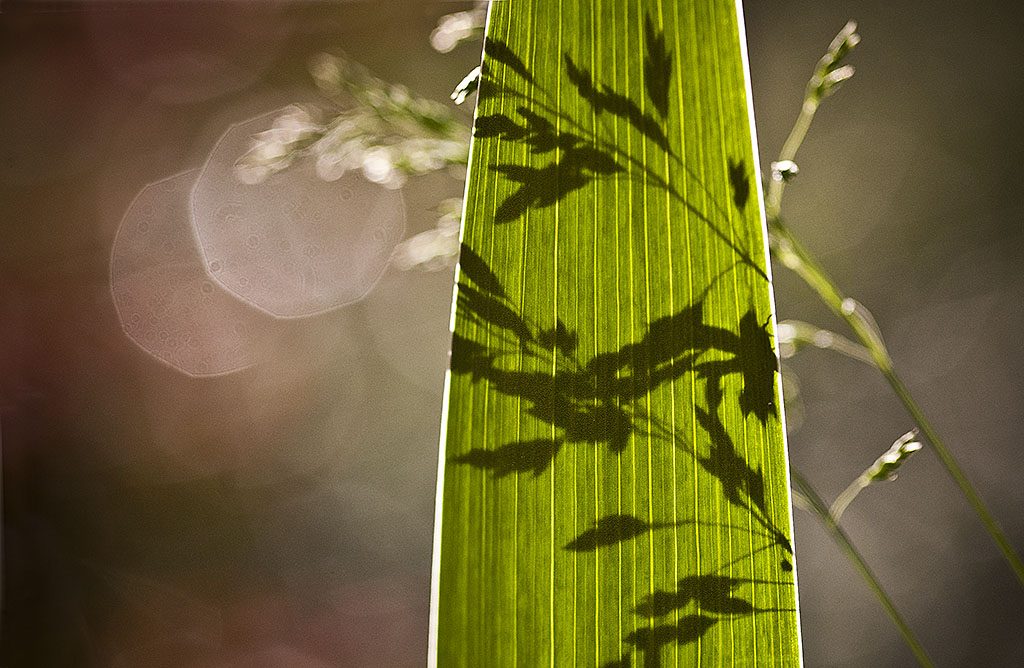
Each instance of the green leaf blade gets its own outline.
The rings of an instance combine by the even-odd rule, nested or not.
[[[478,117],[487,119],[473,144],[464,227],[467,264],[460,277],[445,437],[431,659],[439,665],[798,665],[800,660],[791,549],[788,479],[770,329],[771,301],[736,8],[729,2],[630,0],[493,3]]]

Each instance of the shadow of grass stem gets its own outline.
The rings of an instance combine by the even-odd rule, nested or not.
[[[822,100],[833,92],[838,84],[852,76],[853,71],[842,65],[842,59],[859,41],[855,24],[851,20],[838,34],[818,64],[807,88],[801,111],[774,165],[766,196],[765,204],[770,246],[774,257],[804,280],[836,315],[845,320],[916,424],[923,436],[961,491],[1022,585],[1024,587],[1024,563],[979,495],[949,448],[940,437],[896,372],[879,330],[867,310],[856,301],[843,295],[828,275],[792,234],[780,215],[784,186],[796,171],[779,169],[783,165],[795,165],[794,160]]]

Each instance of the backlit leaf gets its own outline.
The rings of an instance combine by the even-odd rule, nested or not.
[[[518,0],[492,3],[466,197],[466,213],[441,466],[430,661],[443,666],[591,666],[800,665],[788,487],[764,232],[737,7],[725,0]]]

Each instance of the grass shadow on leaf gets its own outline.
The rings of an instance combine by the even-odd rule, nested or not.
[[[475,122],[474,135],[477,139],[497,139],[529,146],[529,158],[524,161],[491,163],[489,168],[516,186],[494,210],[494,223],[507,224],[524,218],[527,211],[549,207],[600,179],[626,177],[645,186],[660,189],[709,227],[715,236],[736,254],[742,264],[767,281],[762,260],[743,247],[743,236],[733,231],[730,209],[718,203],[718,197],[673,149],[662,123],[668,118],[674,55],[665,49],[665,36],[647,20],[644,82],[648,97],[662,119],[650,113],[628,95],[598,81],[567,52],[562,55],[565,74],[576,95],[589,106],[595,117],[606,114],[623,121],[663,152],[697,190],[703,191],[716,214],[710,214],[681,192],[678,181],[669,170],[662,174],[653,168],[645,149],[642,158],[632,152],[633,145],[624,141],[624,134],[610,132],[607,126],[591,128],[565,111],[565,105],[544,101],[550,94],[533,77],[508,45],[500,42],[487,52],[489,57],[508,66],[530,85],[520,89],[505,79],[498,81],[485,61],[481,84],[483,99],[492,99],[500,95],[503,100],[521,102],[516,109],[517,119],[506,113],[481,113]],[[729,161],[721,167],[733,190],[733,203],[741,215],[750,196],[750,183],[745,174],[745,163]],[[549,156],[542,164],[534,162],[540,155]]]
[[[639,340],[587,357],[578,356],[578,335],[558,318],[553,326],[543,326],[521,314],[492,268],[469,248],[456,302],[462,322],[476,324],[475,340],[458,331],[453,336],[451,370],[455,375],[468,375],[473,383],[486,382],[489,391],[521,401],[519,412],[552,430],[552,437],[492,446],[485,445],[453,456],[451,462],[476,467],[500,478],[516,473],[544,474],[567,443],[580,447],[605,446],[610,454],[622,453],[636,436],[647,436],[666,447],[676,444],[719,483],[723,499],[747,512],[764,528],[773,542],[791,552],[788,539],[768,514],[763,471],[750,465],[737,449],[717,412],[725,399],[725,376],[738,375],[742,383],[737,400],[745,413],[753,413],[764,423],[773,412],[776,363],[769,336],[751,310],[741,318],[737,331],[704,323],[703,297],[670,315],[653,320]],[[708,446],[699,450],[682,432],[647,413],[642,400],[660,386],[689,374],[705,383],[706,406],[693,407],[697,424],[708,436]],[[659,526],[624,514],[598,520],[594,527],[569,543],[565,548],[582,552],[630,538]],[[524,369],[524,361],[530,361],[544,370]],[[716,351],[716,360],[703,360],[712,351]]]

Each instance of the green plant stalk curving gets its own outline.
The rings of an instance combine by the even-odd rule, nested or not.
[[[807,480],[794,468],[791,472],[795,492],[801,496],[810,510],[821,522],[830,536],[851,562],[876,596],[922,668],[932,668],[934,665],[924,649],[859,552],[831,513],[828,507]]]
[[[959,488],[1010,566],[1020,583],[1024,587],[1024,563],[977,492],[950,449],[941,438],[917,403],[897,372],[879,331],[863,307],[844,295],[828,275],[786,226],[780,214],[784,179],[773,179],[770,183],[766,200],[766,212],[773,255],[785,266],[802,278],[834,313],[845,321],[868,352],[879,370],[914,421],[942,464]],[[777,161],[793,161],[818,106],[805,102],[797,121]]]

